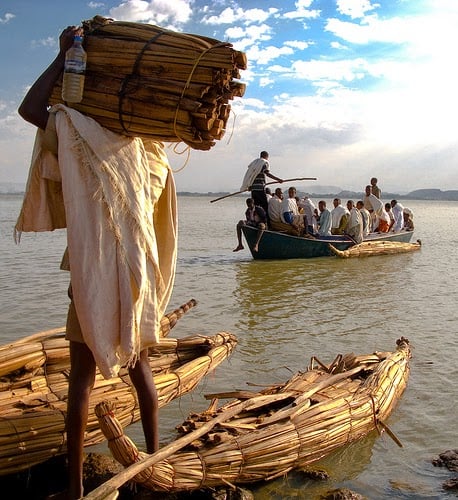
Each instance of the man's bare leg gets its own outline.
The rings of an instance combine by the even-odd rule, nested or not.
[[[265,229],[265,225],[263,224],[259,224],[258,228],[259,227],[257,235],[257,239],[253,248],[253,251],[258,252],[258,246]]]
[[[244,248],[242,242],[242,235],[241,228],[244,224],[244,221],[239,221],[236,227],[237,236],[238,242],[238,246],[232,251],[235,252],[245,249]]]
[[[129,369],[129,375],[136,390],[139,402],[142,425],[146,444],[147,452],[151,454],[158,450],[159,446],[158,425],[158,401],[156,388],[153,377],[151,368],[148,359],[148,352],[146,348],[141,353],[134,367]]]
[[[67,407],[67,414],[66,425],[68,458],[69,480],[68,500],[78,499],[83,496],[83,456],[84,438],[88,416],[89,397],[95,381],[96,365],[92,353],[85,343],[70,341],[70,353],[71,367],[69,379],[69,385]]]

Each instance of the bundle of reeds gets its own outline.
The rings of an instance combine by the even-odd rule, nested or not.
[[[375,242],[368,241],[355,245],[346,250],[341,251],[329,243],[330,250],[337,256],[342,258],[361,257],[366,257],[380,255],[384,255],[406,253],[419,250],[421,247],[421,241],[417,239],[417,242],[413,243],[389,241],[373,241]]]
[[[169,491],[190,490],[233,483],[245,483],[271,479],[285,474],[295,468],[302,468],[316,461],[334,450],[367,434],[375,429],[381,432],[386,429],[399,445],[400,442],[384,423],[405,390],[409,374],[410,347],[407,338],[397,340],[397,351],[358,356],[351,354],[339,356],[329,366],[319,362],[303,373],[299,372],[283,385],[276,385],[256,393],[244,391],[237,398],[218,408],[215,399],[207,411],[192,415],[179,429],[184,435],[152,455],[139,454],[135,445],[122,431],[122,426],[116,422],[109,406],[102,403],[96,408],[100,423],[109,441],[110,448],[116,459],[125,465],[133,464],[90,494],[88,498],[100,498],[132,478],[152,489]],[[229,393],[208,396],[214,398],[235,394]]]
[[[66,451],[65,421],[70,364],[69,351],[64,329],[56,329],[31,336],[0,348],[0,476],[22,470]],[[149,360],[158,392],[159,406],[164,406],[172,400],[192,390],[206,374],[210,372],[232,353],[237,339],[231,334],[222,332],[212,336],[196,335],[182,339],[162,338],[160,343],[150,349]],[[101,401],[108,400],[114,404],[124,425],[128,425],[140,419],[138,403],[126,369],[122,369],[118,377],[106,380],[97,372],[94,388],[91,394],[89,417],[85,438],[85,447],[105,440],[94,414],[94,407]],[[193,299],[162,319],[162,333],[167,334],[181,316],[196,303]]]
[[[84,46],[87,52],[87,66],[83,100],[72,107],[93,118],[103,126],[118,133],[168,142],[183,142],[195,149],[208,150],[223,136],[231,109],[229,101],[244,94],[246,85],[236,80],[240,78],[240,71],[247,68],[245,53],[234,50],[231,44],[199,35],[175,32],[153,25],[128,22],[120,22],[98,16],[84,22]],[[61,80],[54,88],[50,104],[61,103]]]

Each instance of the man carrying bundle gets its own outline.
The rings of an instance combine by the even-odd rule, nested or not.
[[[56,58],[32,86],[19,107],[19,113],[26,120],[38,127],[27,188],[16,231],[42,231],[67,227],[68,260],[63,267],[70,271],[71,284],[69,288],[70,304],[67,320],[66,338],[70,341],[70,372],[66,422],[69,480],[68,500],[83,497],[83,450],[90,396],[98,367],[106,380],[117,375],[121,367],[126,367],[137,393],[142,423],[148,454],[158,450],[158,407],[157,394],[148,358],[148,347],[159,341],[160,322],[172,292],[176,261],[176,198],[174,182],[162,144],[116,134],[100,126],[96,121],[60,104],[48,110],[48,100],[64,68],[65,54],[79,30],[75,27],[68,27],[60,35],[60,49]]]
[[[267,214],[268,211],[268,202],[265,190],[266,182],[266,176],[275,180],[281,184],[283,180],[270,173],[268,160],[269,156],[268,151],[262,151],[259,158],[257,158],[249,164],[240,189],[241,192],[249,190],[251,191],[251,198],[253,199],[256,206],[261,206]]]

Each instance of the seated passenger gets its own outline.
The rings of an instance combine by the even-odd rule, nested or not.
[[[348,220],[349,214],[348,210],[341,205],[341,199],[336,197],[333,201],[334,208],[331,212],[331,234],[336,235],[343,235]]]
[[[331,212],[326,207],[326,203],[324,200],[320,200],[318,204],[319,215],[316,211],[316,217],[318,228],[317,236],[321,237],[326,237],[331,236]]]
[[[407,231],[414,231],[413,213],[409,208],[405,207],[403,212],[404,220],[404,229]]]
[[[306,233],[312,235],[316,232],[316,229],[314,213],[316,208],[312,200],[310,200],[308,196],[304,196],[304,198],[298,202],[298,206],[303,209],[303,212],[305,216],[306,224]]]
[[[303,233],[305,226],[304,220],[304,216],[299,213],[299,208],[297,204],[296,197],[296,188],[291,186],[288,190],[288,198],[283,199],[281,207],[281,221],[286,224],[290,225],[296,231],[297,235],[301,235]]]
[[[385,209],[385,208],[382,204],[382,206],[381,210],[376,212],[377,220],[376,225],[377,223],[377,227],[376,231],[383,233],[389,232],[391,219],[389,215]]]
[[[274,194],[268,203],[268,222],[270,227],[272,223],[281,222],[281,206],[283,198],[283,194],[281,188],[276,188]]]
[[[240,220],[237,224],[236,229],[238,241],[238,246],[232,251],[236,252],[244,249],[242,242],[242,233],[241,228],[245,225],[259,228],[258,229],[257,239],[252,251],[258,252],[258,248],[259,242],[266,227],[267,220],[265,212],[263,208],[259,206],[255,206],[254,201],[251,197],[246,200],[247,209],[245,213],[246,220]]]
[[[392,211],[394,219],[394,224],[392,230],[395,232],[401,231],[401,230],[404,226],[404,219],[403,214],[404,208],[401,203],[400,204],[397,200],[393,199],[391,202]]]
[[[388,214],[390,218],[390,222],[388,231],[390,231],[393,227],[395,223],[395,218],[393,213],[392,208],[390,203],[385,203],[385,210]]]
[[[360,212],[356,206],[353,200],[347,200],[347,208],[349,212],[348,222],[345,230],[345,234],[347,234],[358,244],[363,241],[363,224],[362,217]]]
[[[365,238],[371,231],[372,226],[371,215],[369,211],[364,207],[364,204],[362,200],[359,200],[356,205],[356,206],[360,212],[362,218],[363,226],[363,238]]]

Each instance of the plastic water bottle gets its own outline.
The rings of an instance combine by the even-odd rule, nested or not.
[[[83,96],[84,85],[86,64],[87,55],[82,46],[82,37],[78,35],[74,37],[74,43],[66,52],[63,78],[62,93],[62,97],[63,101],[71,103],[77,103],[81,101]]]

